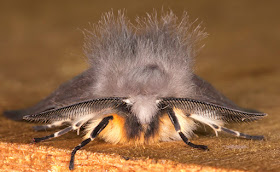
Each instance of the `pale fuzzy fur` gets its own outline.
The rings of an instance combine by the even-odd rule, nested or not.
[[[96,75],[96,81],[92,88],[92,93],[97,97],[128,97],[133,104],[132,110],[133,114],[137,116],[141,124],[148,124],[156,113],[158,111],[156,101],[159,97],[190,97],[193,90],[193,84],[191,80],[193,74],[192,69],[193,58],[196,55],[199,41],[205,37],[206,33],[201,29],[199,25],[194,26],[194,23],[190,22],[186,13],[179,19],[170,11],[159,16],[155,12],[151,15],[147,14],[147,18],[137,18],[135,26],[124,16],[124,12],[119,11],[116,18],[113,12],[106,13],[102,18],[97,25],[93,25],[92,30],[86,30],[86,34],[85,53],[89,60],[91,67]]]

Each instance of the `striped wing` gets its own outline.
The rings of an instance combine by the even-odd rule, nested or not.
[[[248,122],[257,120],[267,115],[268,114],[257,112],[248,112],[237,109],[235,109],[228,107],[215,104],[201,101],[192,99],[182,98],[162,98],[160,102],[160,106],[164,108],[164,106],[169,106],[173,108],[177,108],[183,110],[186,114],[187,115],[195,114],[204,117],[216,120],[219,120],[227,122]]]
[[[101,111],[110,110],[108,111],[113,110],[117,108],[118,106],[123,105],[126,103],[122,101],[124,99],[122,98],[118,98],[115,97],[111,98],[107,98],[95,99],[88,101],[82,102],[68,106],[56,109],[46,111],[41,113],[24,116],[23,119],[30,121],[44,122],[63,121],[72,120],[82,116],[93,114],[93,115]]]

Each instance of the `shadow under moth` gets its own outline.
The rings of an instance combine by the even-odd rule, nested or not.
[[[41,126],[35,126],[34,130],[44,130],[64,126],[65,128],[50,135],[40,138],[34,138],[34,143],[57,137],[75,130],[79,131],[83,127],[85,132],[84,140],[77,146],[72,151],[69,169],[73,169],[75,153],[97,137],[114,144],[119,143],[127,144],[132,143],[145,144],[166,141],[182,140],[191,147],[208,151],[208,146],[195,144],[189,141],[199,123],[212,127],[216,134],[223,132],[239,137],[256,140],[263,140],[264,136],[254,136],[238,132],[224,127],[225,122],[248,122],[257,120],[267,115],[256,111],[243,109],[235,104],[215,89],[212,85],[193,73],[193,59],[201,48],[200,41],[207,36],[199,24],[190,21],[186,12],[179,18],[171,11],[159,15],[155,12],[144,17],[138,17],[133,25],[121,10],[116,14],[111,11],[103,15],[97,25],[93,24],[91,28],[84,31],[85,37],[84,50],[90,66],[86,71],[63,84],[47,97],[32,107],[21,110],[4,111],[4,116],[14,120],[23,120],[48,123]]]

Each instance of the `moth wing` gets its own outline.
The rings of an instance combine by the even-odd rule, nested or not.
[[[267,114],[259,112],[259,111],[242,108],[238,106],[230,100],[217,90],[209,83],[198,76],[194,75],[192,79],[194,86],[194,93],[188,98],[163,98],[163,104],[168,104],[172,106],[183,110],[190,114],[194,113],[199,116],[203,118],[210,119],[218,119],[224,121],[231,122],[235,122],[252,121],[257,120],[267,115]]]
[[[67,106],[95,98],[92,93],[92,85],[95,81],[95,74],[93,70],[94,69],[89,69],[70,80],[66,82],[61,85],[57,89],[44,99],[39,102],[33,106],[25,109],[16,110],[4,111],[3,115],[8,118],[14,120],[23,120],[23,117],[27,115],[36,114],[46,111],[63,107]]]
[[[224,122],[248,122],[257,120],[267,115],[268,114],[257,112],[250,112],[231,108],[211,103],[193,99],[183,98],[162,98],[159,107],[162,107],[163,110],[167,106],[182,110],[188,117],[193,118],[199,121],[204,121],[204,123],[212,122],[214,125],[217,121]]]
[[[58,121],[70,121],[74,120],[78,118],[83,121],[83,120],[97,117],[101,115],[108,114],[113,112],[117,113],[119,111],[118,107],[120,106],[122,107],[126,105],[124,101],[122,100],[125,98],[117,97],[112,97],[110,98],[92,99],[92,100],[81,102],[60,108],[56,108],[58,109],[44,111],[40,113],[32,114],[24,116],[23,119],[31,121],[44,122],[52,123]]]
[[[92,85],[95,81],[95,75],[93,69],[89,69],[84,72],[70,80],[64,83],[56,90],[50,94],[50,95],[33,106],[29,108],[17,110],[4,111],[4,116],[10,119],[15,120],[22,120],[24,116],[32,114],[37,114],[45,111],[67,106],[88,100],[96,98],[92,93],[91,88]],[[194,94],[190,98],[205,102],[209,102],[215,104],[231,108],[241,110],[245,110],[239,107],[217,90],[209,83],[198,76],[194,75],[192,79],[194,84],[195,90]],[[250,110],[253,112],[257,112],[258,111]]]
[[[248,109],[240,107],[233,102],[216,89],[208,82],[203,79],[197,75],[194,74],[192,80],[194,84],[195,89],[195,93],[190,98],[204,102],[207,102],[230,108],[233,109],[245,111],[250,112],[259,112],[259,111],[251,109]]]

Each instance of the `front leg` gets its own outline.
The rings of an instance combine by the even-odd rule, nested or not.
[[[100,123],[96,126],[92,132],[91,131],[90,137],[81,142],[79,145],[74,148],[71,154],[71,158],[70,162],[69,167],[70,170],[74,169],[74,160],[76,152],[80,149],[86,145],[91,141],[94,140],[94,139],[108,124],[110,122],[108,121],[113,119],[113,116],[110,116],[103,118]]]
[[[178,121],[178,118],[177,118],[173,109],[168,107],[167,110],[168,115],[175,128],[175,129],[185,143],[190,146],[194,148],[196,148],[204,150],[209,150],[207,146],[203,145],[198,145],[194,144],[188,140],[188,139],[181,130],[181,127]]]

